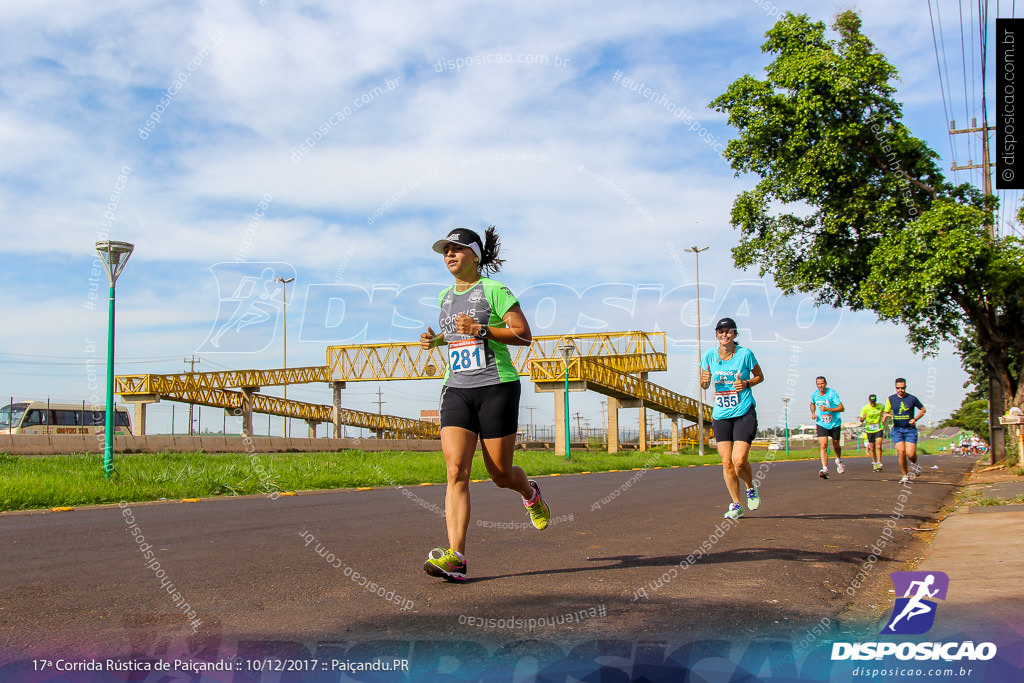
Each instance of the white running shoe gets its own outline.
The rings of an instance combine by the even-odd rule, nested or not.
[[[728,510],[724,515],[724,518],[733,519],[735,520],[740,518],[744,515],[742,508],[739,504],[735,503],[731,503]]]
[[[900,484],[909,483],[911,478],[907,475],[903,475],[899,481]]]
[[[823,479],[828,479],[828,472],[827,468],[822,468],[819,472],[819,477]]]
[[[757,487],[746,489],[747,503],[747,508],[752,511],[756,510],[760,504],[760,499]]]
[[[845,466],[842,462],[840,458],[836,458],[835,463],[837,474],[843,474],[845,471]]]

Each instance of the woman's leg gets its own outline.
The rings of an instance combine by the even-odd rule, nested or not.
[[[477,442],[477,434],[460,427],[448,426],[441,429],[441,443],[447,467],[447,487],[445,501],[445,514],[450,548],[460,553],[464,553],[471,508],[469,485],[473,457]]]
[[[738,483],[742,481],[747,489],[753,488],[753,479],[752,468],[748,460],[751,444],[744,441],[737,441],[732,443],[732,460],[733,468],[736,474],[737,484],[737,494],[741,493],[740,492]]]
[[[516,438],[516,433],[503,437],[481,440],[484,462],[487,470],[492,480],[498,487],[511,489],[520,493],[524,500],[530,500],[534,494],[533,488],[529,485],[527,477],[523,469],[513,465],[513,461]]]
[[[718,441],[717,446],[722,462],[723,474],[727,488],[734,503],[740,504],[742,499],[740,490],[738,473],[733,454],[735,445],[743,445],[742,442],[736,443],[730,441],[726,442]]]

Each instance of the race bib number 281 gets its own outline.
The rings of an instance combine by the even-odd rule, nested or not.
[[[462,372],[481,369],[486,367],[486,354],[483,340],[473,339],[468,339],[450,343],[448,350],[451,372]]]

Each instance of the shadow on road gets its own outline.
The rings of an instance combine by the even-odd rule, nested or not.
[[[687,565],[704,565],[740,562],[759,562],[768,560],[842,563],[854,565],[862,564],[869,558],[869,553],[861,551],[824,552],[803,550],[792,548],[743,548],[707,554],[692,563],[688,561],[689,555],[676,555],[649,557],[638,555],[625,555],[605,557],[587,557],[588,562],[614,562],[603,567],[590,564],[584,566],[543,570],[537,570],[497,575],[470,578],[466,583],[480,583],[488,581],[518,577],[569,574],[580,572],[587,572],[613,570],[627,570],[649,567],[673,567]],[[893,559],[886,556],[876,556],[878,561],[889,561]]]

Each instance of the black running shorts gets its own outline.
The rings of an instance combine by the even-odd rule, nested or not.
[[[749,411],[740,417],[713,419],[712,427],[716,442],[744,442],[749,444],[754,440],[757,430],[757,420],[755,407],[751,407]]]
[[[840,440],[841,426],[838,425],[831,428],[826,428],[816,424],[816,434],[818,438],[825,437],[830,437],[835,440]]]
[[[455,426],[475,433],[484,439],[500,438],[517,433],[521,390],[520,381],[511,381],[482,387],[470,388],[462,388],[446,386],[442,389],[440,404],[440,427]]]
[[[873,444],[877,441],[882,438],[884,432],[880,430],[875,432],[867,432],[868,439],[869,443]]]

